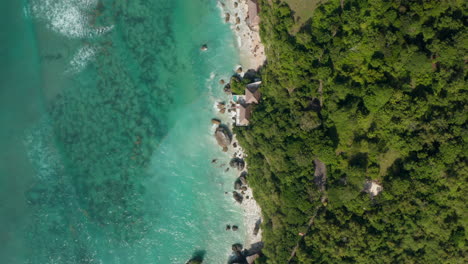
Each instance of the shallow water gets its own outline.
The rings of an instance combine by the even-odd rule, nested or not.
[[[223,22],[215,0],[155,0],[147,1],[101,0],[31,0],[26,2],[2,1],[0,52],[3,58],[0,70],[1,98],[0,129],[0,243],[0,259],[8,263],[184,263],[195,251],[203,254],[207,263],[225,263],[229,254],[231,244],[244,241],[244,232],[224,232],[225,224],[239,224],[242,230],[242,214],[230,196],[223,193],[232,189],[234,172],[225,173],[220,164],[228,162],[228,157],[216,146],[210,121],[216,114],[212,105],[223,96],[218,80],[229,76],[238,60],[233,34]],[[202,53],[198,47],[207,42],[210,50]],[[210,163],[213,158],[221,159],[217,164]]]

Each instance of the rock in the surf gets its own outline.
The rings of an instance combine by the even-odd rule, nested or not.
[[[230,135],[226,128],[222,126],[220,126],[216,129],[215,133],[215,137],[219,146],[220,146],[225,150],[227,151],[228,146],[230,145],[231,141]]]
[[[238,203],[242,203],[243,199],[243,196],[237,192],[235,191],[233,191],[233,197]]]
[[[245,167],[245,163],[243,159],[237,158],[233,158],[232,160],[231,158],[230,165],[232,168],[236,168],[240,171],[242,171]]]

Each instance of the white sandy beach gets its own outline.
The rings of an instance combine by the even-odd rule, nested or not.
[[[231,23],[231,27],[237,38],[237,43],[240,53],[241,66],[245,69],[252,69],[256,70],[263,65],[266,59],[264,52],[264,47],[259,34],[259,26],[254,23],[250,28],[247,22],[254,20],[253,18],[249,17],[249,7],[248,0],[222,0],[219,2],[223,12],[223,19],[229,18],[227,23]],[[251,7],[255,6],[251,2]]]

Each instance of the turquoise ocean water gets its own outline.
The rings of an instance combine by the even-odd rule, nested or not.
[[[183,263],[196,252],[203,255],[206,263],[225,263],[230,253],[230,244],[244,241],[245,232],[224,231],[225,224],[238,224],[242,230],[242,212],[224,192],[232,190],[233,172],[225,173],[219,164],[228,162],[228,157],[216,146],[210,121],[216,115],[213,105],[224,96],[218,81],[229,76],[238,60],[232,32],[222,19],[215,0],[5,0],[0,2],[0,245],[0,263],[108,263],[112,264]],[[210,46],[206,53],[198,49],[204,42]],[[210,164],[213,158],[221,159],[216,165]]]

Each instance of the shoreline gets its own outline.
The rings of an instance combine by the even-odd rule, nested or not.
[[[258,6],[249,0],[219,0],[218,5],[223,12],[222,16],[225,23],[229,23],[237,41],[236,45],[239,52],[240,60],[241,65],[236,66],[242,68],[242,74],[251,69],[258,71],[265,62],[266,58],[264,52],[264,47],[259,34],[259,27]],[[240,205],[243,211],[245,231],[244,248],[249,249],[255,247],[254,244],[262,241],[262,230],[258,229],[258,234],[254,235],[254,231],[262,219],[261,209],[254,198],[251,187],[247,184],[247,190],[243,191],[243,195],[244,199]],[[241,158],[245,161],[245,154],[243,149],[238,142],[234,133],[228,153],[231,158]],[[228,115],[226,123],[231,131],[235,125],[235,121],[232,119],[237,114],[231,111]],[[246,162],[245,167],[242,171],[238,171],[238,176],[248,171],[248,164]],[[230,99],[228,105],[232,105]],[[251,9],[249,14],[249,6]]]
[[[265,63],[266,59],[264,47],[259,34],[259,25],[260,21],[258,15],[258,5],[254,4],[252,0],[219,0],[218,4],[223,12],[222,16],[225,23],[229,23],[231,29],[236,37],[236,44],[239,51],[241,67],[248,70],[252,69],[256,71]],[[249,6],[250,8],[250,15],[249,12]]]

